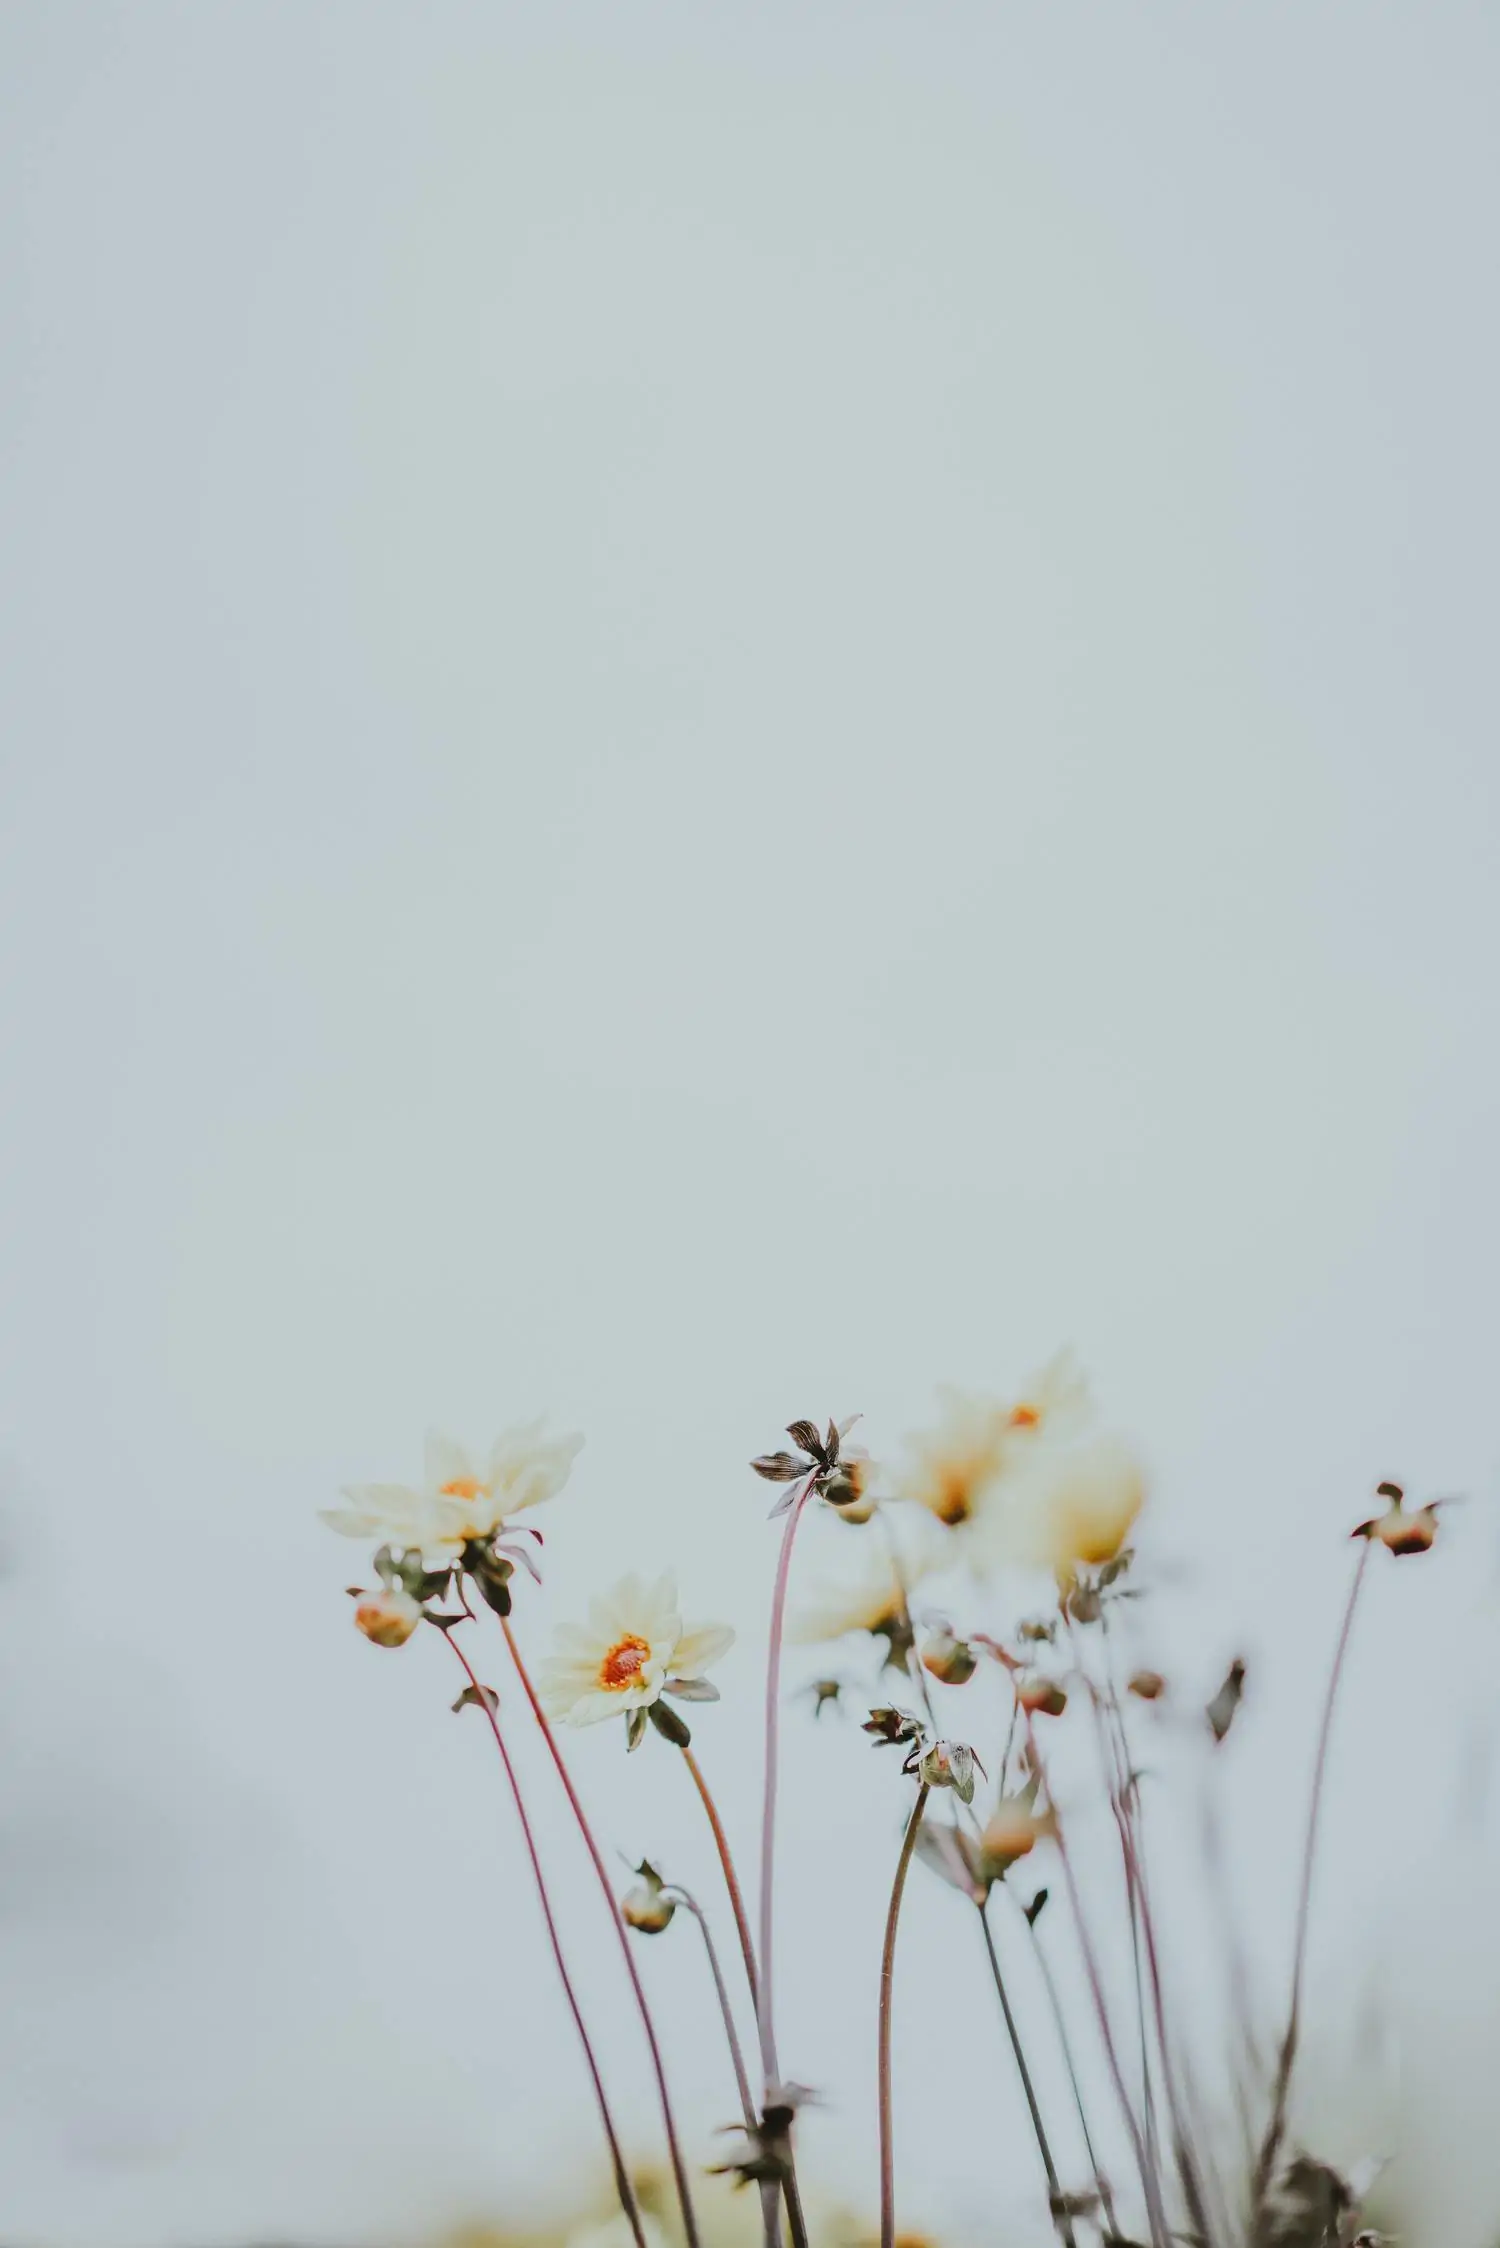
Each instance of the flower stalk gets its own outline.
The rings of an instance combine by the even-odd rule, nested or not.
[[[880,2182],[880,2248],[896,2248],[891,2054],[893,1978],[897,1930],[904,1889],[930,1789],[924,1781],[919,1785],[903,1839],[888,1909],[881,1963],[878,2010],[878,2111]]]

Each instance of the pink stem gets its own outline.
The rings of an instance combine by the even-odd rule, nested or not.
[[[759,1977],[758,2022],[765,2087],[768,2099],[780,2080],[773,2017],[773,1974],[774,1866],[779,1730],[780,1668],[791,1557],[797,1527],[813,1486],[807,1479],[790,1509],[781,1543],[771,1609],[765,1709],[764,1787],[760,1876],[758,1961]]]

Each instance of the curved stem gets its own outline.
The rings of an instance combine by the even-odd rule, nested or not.
[[[893,2144],[891,2062],[892,1990],[896,1939],[901,1902],[917,1836],[930,1791],[926,1782],[920,1784],[904,1835],[887,1916],[881,1965],[878,2013],[878,2068],[880,2191],[880,2248],[895,2248],[894,2161]]]
[[[595,2054],[565,1959],[536,1843],[518,1780],[498,1720],[462,1647],[451,1630],[443,1634],[474,1689],[486,1717],[502,1763],[523,1836],[557,1969],[585,2056],[613,2166],[616,2189],[638,2248],[647,2248],[640,2211],[624,2160]]]
[[[759,1905],[759,1988],[758,2023],[765,2088],[768,2097],[779,2083],[780,2073],[774,2032],[773,1993],[774,1855],[778,1765],[780,1668],[791,1557],[796,1531],[811,1490],[811,1480],[805,1482],[788,1514],[779,1555],[771,1608],[766,1685],[764,1776]]]
[[[682,2219],[687,2248],[701,2248],[688,2177],[680,2146],[662,2055],[651,2012],[605,1863],[517,1643],[508,1617],[501,1617],[501,1625],[514,1666],[565,1791],[606,1901],[619,1941],[649,2049]]]
[[[704,1911],[694,1896],[679,1883],[669,1883],[666,1893],[687,1909],[698,1923],[716,1993],[736,2079],[746,2132],[754,2133],[758,2121],[733,2013],[713,1937]]]
[[[987,1897],[977,1908],[993,1980],[1002,2011],[1047,2179],[1050,2211],[1068,2248],[1076,2248],[1076,2237],[1046,2133],[1035,2091],[1004,1982],[989,1916]]]
[[[1296,1919],[1291,1990],[1287,2028],[1280,2050],[1272,2097],[1271,2115],[1257,2165],[1252,2191],[1252,2206],[1258,2211],[1269,2183],[1285,2126],[1288,2097],[1300,2034],[1301,2001],[1317,1841],[1327,1761],[1338,1692],[1347,1657],[1355,1615],[1371,1550],[1371,1540],[1365,1538],[1348,1596],[1329,1678],[1316,1753]]]
[[[712,1830],[737,1930],[752,2002],[758,2010],[758,1978],[755,1952],[747,1914],[726,1834],[715,1803],[703,1774],[690,1746],[682,1744],[681,1755],[696,1788]]]

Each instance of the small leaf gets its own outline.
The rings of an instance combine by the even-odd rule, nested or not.
[[[1023,1908],[1028,1924],[1033,1927],[1048,1903],[1049,1892],[1046,1887],[1041,1887],[1035,1894],[1028,1904]]]
[[[476,1579],[482,1596],[495,1613],[503,1617],[508,1616],[512,1609],[512,1599],[508,1583],[505,1579],[488,1571]]]
[[[467,1706],[484,1707],[493,1713],[499,1710],[499,1695],[492,1687],[468,1684],[451,1706],[454,1713],[458,1713]]]
[[[721,1698],[719,1690],[712,1682],[704,1678],[669,1678],[665,1683],[665,1691],[679,1699],[690,1702],[716,1702]]]
[[[756,1457],[750,1463],[754,1471],[767,1480],[786,1482],[797,1481],[805,1472],[805,1464],[783,1450],[775,1453]]]
[[[637,1749],[644,1738],[647,1726],[647,1718],[645,1708],[637,1707],[627,1712],[627,1751],[632,1752]]]
[[[800,1419],[788,1425],[786,1432],[800,1448],[812,1458],[821,1461],[824,1457],[824,1445],[816,1425],[809,1420]]]
[[[685,1748],[691,1743],[690,1729],[680,1717],[659,1699],[647,1705],[646,1713],[652,1725],[674,1746]]]
[[[1222,1685],[1206,1707],[1205,1713],[1216,1742],[1222,1743],[1232,1725],[1242,1697],[1245,1674],[1245,1663],[1237,1658],[1230,1666]]]

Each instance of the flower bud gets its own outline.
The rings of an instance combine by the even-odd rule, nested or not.
[[[1051,1815],[1037,1813],[1028,1794],[1018,1794],[1000,1797],[983,1830],[980,1843],[986,1859],[1002,1875],[1015,1863],[1030,1853],[1038,1841],[1051,1832]]]
[[[676,1900],[666,1893],[661,1877],[647,1860],[636,1869],[639,1879],[621,1900],[621,1914],[630,1927],[642,1933],[660,1933],[668,1927],[677,1908]]]
[[[924,1668],[942,1683],[950,1685],[961,1685],[972,1677],[977,1667],[977,1659],[967,1643],[957,1638],[947,1628],[938,1628],[929,1634],[922,1645],[920,1658]]]
[[[1128,1681],[1128,1692],[1147,1702],[1154,1702],[1162,1696],[1166,1689],[1166,1682],[1161,1673],[1148,1669],[1143,1669],[1134,1673]]]
[[[870,1490],[873,1468],[867,1460],[856,1458],[841,1461],[832,1474],[819,1484],[820,1494],[845,1522],[860,1524],[868,1522],[875,1512],[875,1501]]]
[[[1061,1715],[1067,1704],[1067,1692],[1054,1680],[1039,1674],[1017,1677],[1015,1684],[1015,1695],[1020,1708],[1029,1714]]]
[[[918,1776],[927,1787],[951,1787],[965,1804],[971,1802],[974,1794],[974,1772],[977,1761],[971,1748],[961,1743],[937,1739],[922,1753],[917,1765]]]
[[[400,1647],[410,1638],[422,1619],[423,1611],[419,1602],[403,1589],[386,1588],[360,1595],[354,1613],[355,1626],[373,1643],[383,1647]]]

